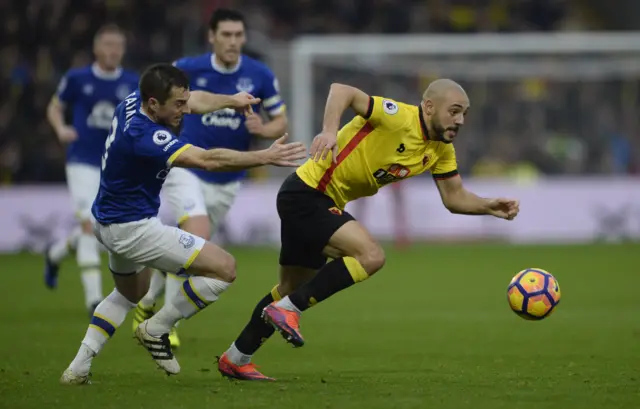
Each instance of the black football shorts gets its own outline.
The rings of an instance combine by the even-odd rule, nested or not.
[[[347,212],[339,209],[330,197],[308,185],[294,172],[285,179],[277,195],[277,209],[281,222],[281,238],[280,265],[319,269],[326,263],[327,259],[322,252],[335,232],[344,224],[355,219]]]

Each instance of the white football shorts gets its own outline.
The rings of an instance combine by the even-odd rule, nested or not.
[[[139,272],[145,267],[150,267],[165,272],[181,274],[189,268],[205,244],[205,240],[175,227],[165,225],[156,217],[133,222],[119,224],[103,225],[94,222],[94,231],[97,238],[109,251],[109,267],[113,274],[120,275],[129,275]]]
[[[241,181],[236,181],[225,184],[217,184],[205,182],[201,180],[189,170],[182,168],[172,168],[163,186],[163,197],[167,202],[173,214],[178,225],[190,217],[202,215],[208,215],[211,222],[211,231],[215,233],[219,226],[225,218],[241,187]]]
[[[99,190],[100,182],[100,168],[86,164],[78,163],[68,163],[65,168],[66,172],[67,183],[70,193],[75,214],[79,221],[85,221],[92,220],[91,208]]]

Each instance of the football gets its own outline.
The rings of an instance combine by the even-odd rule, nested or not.
[[[554,276],[545,270],[537,268],[529,268],[521,271],[513,277],[508,287],[507,294],[507,299],[512,310],[521,317],[528,320],[541,320],[551,315],[560,301],[561,293],[558,282]]]

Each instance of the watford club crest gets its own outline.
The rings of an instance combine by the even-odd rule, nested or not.
[[[342,215],[342,210],[341,210],[336,207],[332,207],[328,209],[329,211],[330,212],[336,215]]]

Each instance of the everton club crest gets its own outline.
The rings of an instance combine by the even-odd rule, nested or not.
[[[237,83],[236,88],[239,92],[244,92],[251,93],[254,89],[255,88],[250,78],[240,78]]]

